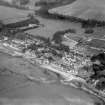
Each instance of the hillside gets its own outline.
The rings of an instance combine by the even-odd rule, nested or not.
[[[104,7],[105,3],[105,0],[99,0],[101,1],[97,0],[78,0],[76,1],[71,4],[65,6],[57,7],[59,8],[50,9],[49,12],[52,13],[56,13],[61,15],[72,16],[73,16],[85,19],[92,19],[101,20],[105,20],[105,13],[104,9],[105,11],[105,5]]]

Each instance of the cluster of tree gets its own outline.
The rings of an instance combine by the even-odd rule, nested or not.
[[[97,60],[99,60],[102,65],[105,65],[105,53],[103,52],[101,53],[97,54],[99,55],[94,55],[91,57],[91,61],[94,62]]]
[[[91,28],[90,27],[92,28],[97,27],[104,27],[105,25],[105,21],[100,21],[92,19],[87,19],[89,20],[83,20],[81,21],[83,29],[84,28],[89,28],[87,27]]]
[[[63,45],[65,44],[60,44],[59,47],[58,51],[59,50],[69,53],[69,50],[70,52],[69,46]]]
[[[105,89],[105,53],[100,53],[100,54],[92,56],[91,59],[91,60],[93,63],[92,68],[93,66],[94,75],[90,76],[92,77],[90,78],[97,79],[100,81],[96,84],[96,88],[101,90]],[[97,62],[98,60],[98,64]]]
[[[41,0],[37,2],[36,1],[35,6],[41,6],[49,9],[60,6],[68,4],[74,2],[76,0]]]
[[[5,28],[1,30],[1,35],[4,36],[11,38],[14,37],[13,32],[12,34],[11,30],[9,30]]]
[[[68,30],[59,31],[54,34],[52,40],[56,43],[61,43],[63,39],[63,35],[67,33],[76,33],[76,30],[74,29],[66,29]]]
[[[19,21],[20,22],[6,24],[5,27],[10,28],[16,28],[28,26],[30,24],[39,24],[39,21],[36,19],[25,19],[27,20]]]
[[[54,42],[59,44],[60,43],[62,42],[62,37],[63,33],[60,31],[58,32],[56,32],[53,36],[52,41],[54,41]]]
[[[92,29],[86,29],[84,33],[89,34],[95,33],[94,32],[94,30]]]
[[[66,16],[65,18],[70,21],[73,22],[77,23],[81,23],[83,29],[84,28],[89,28],[100,27],[104,27],[105,25],[105,21],[103,21],[92,19],[87,19],[87,20],[80,18],[72,16]],[[59,16],[61,16],[60,14]]]
[[[80,18],[72,16],[66,16],[66,19],[72,21],[70,22],[81,23],[83,29],[84,28],[88,28],[101,27],[105,26],[105,21],[103,21],[92,19],[87,19],[87,20]],[[59,16],[60,16],[60,15],[59,14]]]
[[[96,88],[99,90],[104,90],[105,88],[105,76],[104,78],[102,77],[96,85]]]

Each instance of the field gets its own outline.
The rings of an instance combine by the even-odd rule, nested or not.
[[[100,0],[78,0],[76,1],[71,4],[69,4],[65,6],[63,6],[49,10],[50,13],[57,13],[61,15],[61,14],[67,16],[74,16],[79,18],[88,19],[88,18],[91,19],[101,20],[105,20],[105,8],[104,4],[105,6],[105,1],[103,0],[98,1]]]
[[[39,7],[35,7],[35,2],[40,1],[38,0],[30,0],[30,3],[26,6],[28,6],[30,10],[18,9],[12,7],[6,6],[4,6],[0,5],[0,21],[1,19],[4,23],[8,24],[6,23],[12,23],[18,21],[20,21],[26,19],[28,14],[30,13],[34,13],[34,9],[35,10],[39,9]],[[10,1],[12,0],[8,0]]]
[[[6,23],[13,23],[14,22],[23,20],[25,18],[27,17],[25,16],[29,15],[27,14],[31,12],[30,11],[20,10],[13,8],[8,7],[0,6],[0,21],[1,19],[4,23],[8,24]]]
[[[56,33],[58,31],[66,30],[70,28],[74,28],[74,29],[78,30],[79,33],[81,28],[80,25],[81,24],[69,23],[68,22],[68,21],[54,20],[49,18],[45,19],[46,18],[37,17],[37,19],[41,22],[39,23],[44,24],[44,27],[39,27],[39,28],[27,31],[29,33],[35,35],[40,35],[45,37],[49,37],[52,38],[54,33]]]
[[[40,27],[36,29],[34,29],[27,31],[29,33],[35,35],[39,35],[47,37],[52,37],[54,33],[60,30],[63,30],[71,28],[69,27],[75,28],[79,30],[80,29],[80,25],[79,24],[69,23],[67,22],[69,21],[64,21],[58,20],[48,19],[47,17],[47,19],[39,17],[40,16],[36,16],[36,17],[40,22],[40,24],[44,24],[44,27]],[[21,10],[17,9],[8,7],[0,6],[0,20],[2,20],[5,24],[10,23],[12,23],[24,20],[24,19],[28,19],[27,18],[28,13],[32,13],[34,11],[30,10],[31,11]]]

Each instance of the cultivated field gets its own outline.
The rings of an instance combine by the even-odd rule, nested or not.
[[[78,0],[76,1],[71,4],[64,6],[63,6],[49,10],[50,13],[56,13],[67,16],[73,16],[85,19],[89,19],[87,18],[91,19],[104,20],[105,20],[105,5],[104,7],[105,3],[105,0]]]
[[[29,14],[28,13],[32,12],[30,11],[21,10],[17,9],[3,6],[0,6],[0,21],[1,19],[4,23],[8,24],[6,23],[11,23],[22,20],[25,18],[27,18],[25,17]]]
[[[1,19],[4,23],[8,24],[6,23],[12,23],[18,21],[24,20],[27,16],[29,13],[34,13],[34,9],[35,10],[39,9],[39,7],[35,7],[35,2],[38,2],[40,0],[30,0],[30,3],[26,6],[28,6],[30,10],[17,9],[12,7],[4,6],[1,5],[0,8],[0,21]],[[7,0],[6,1],[10,2],[13,0]]]

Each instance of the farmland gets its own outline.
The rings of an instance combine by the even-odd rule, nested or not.
[[[65,5],[67,6],[62,6],[57,8],[51,9],[48,11],[51,13],[57,13],[61,15],[61,14],[67,16],[72,16],[85,19],[91,19],[102,20],[100,21],[104,20],[105,16],[105,11],[104,13],[105,9],[105,6],[104,8],[105,2],[104,0],[97,1],[99,0],[78,0],[76,1],[71,4]]]
[[[28,13],[30,13],[30,11],[19,10],[14,8],[15,9],[13,9],[9,7],[0,6],[0,10],[3,10],[1,11],[0,12],[0,21],[1,19],[4,23],[8,24],[6,23],[12,23],[17,21],[24,20],[24,18],[26,18]]]

